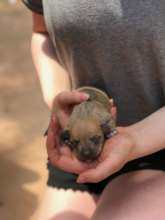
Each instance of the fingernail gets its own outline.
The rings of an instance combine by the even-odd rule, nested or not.
[[[77,180],[77,183],[82,183],[86,182],[86,178],[82,176],[83,177],[79,177]]]
[[[83,92],[82,97],[83,99],[88,100],[90,96],[88,95],[90,94],[84,93]]]
[[[113,107],[114,105],[114,100],[112,99],[110,99],[110,102]]]

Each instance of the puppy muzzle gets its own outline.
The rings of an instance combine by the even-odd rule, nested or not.
[[[91,144],[87,143],[89,144],[83,145],[78,146],[76,151],[75,152],[77,157],[80,161],[87,162],[91,162],[97,159],[101,152],[102,148],[103,147],[99,145],[95,145],[90,143]]]

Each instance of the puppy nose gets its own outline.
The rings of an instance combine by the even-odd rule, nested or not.
[[[92,150],[89,148],[84,148],[81,150],[81,154],[85,156],[91,156],[89,155],[93,154]]]
[[[85,147],[80,150],[82,151],[79,151],[78,158],[82,161],[90,161],[94,160],[97,156],[97,151],[92,148],[88,147]]]

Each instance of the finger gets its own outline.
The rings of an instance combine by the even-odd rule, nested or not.
[[[78,104],[82,102],[83,101],[87,100],[89,97],[89,95],[88,94],[76,91],[68,92],[69,91],[65,91],[63,92],[62,92],[56,96],[56,102],[57,102],[61,105],[66,105],[64,106],[69,105]]]
[[[112,158],[111,156],[111,160],[107,159],[96,167],[95,169],[92,169],[85,171],[81,174],[80,175],[77,180],[78,183],[90,182],[94,183],[99,182],[103,180],[107,177],[112,173],[116,172],[119,167],[118,165],[119,163],[117,159],[118,158]]]
[[[95,169],[92,169],[88,170],[80,175],[77,181],[80,183],[85,182],[98,182],[102,180],[116,172],[120,169],[122,168],[125,163],[131,148],[130,144],[128,144],[126,140],[125,142],[122,141],[115,146],[113,144],[111,140],[107,143],[109,150],[108,154],[109,156],[104,159]],[[112,145],[114,146],[111,146]]]

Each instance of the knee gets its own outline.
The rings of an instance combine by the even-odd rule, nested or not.
[[[165,193],[164,189],[165,181],[165,174],[161,171],[145,170],[143,171],[139,171],[123,175],[117,178],[107,186],[100,199],[100,203],[99,203],[93,216],[91,220],[107,220],[111,219],[116,220],[140,220],[138,219],[147,220],[156,220],[154,219],[164,220],[164,209]]]

